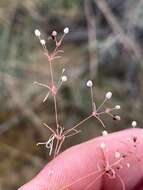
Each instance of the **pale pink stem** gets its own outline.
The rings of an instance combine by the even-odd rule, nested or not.
[[[107,154],[106,154],[104,149],[102,148],[101,148],[103,156],[104,161],[106,166],[109,166],[110,165],[108,159]]]
[[[57,151],[59,144],[59,140],[57,139],[56,145],[54,153],[54,159],[57,155]]]
[[[111,112],[117,109],[115,108],[111,108],[109,112],[103,111],[98,113],[98,115],[107,114],[113,117],[113,113],[112,115]]]
[[[111,112],[118,109],[114,108],[116,107],[112,108],[110,108],[110,110]]]
[[[74,136],[80,133],[82,131],[78,131],[72,134],[70,134],[64,137],[68,138]]]
[[[104,110],[103,112],[99,112],[98,115],[107,114]]]
[[[60,42],[56,41],[56,46],[52,54],[52,57],[55,57],[56,54],[58,49],[62,42],[65,36],[65,34],[63,34],[60,40],[58,41]]]
[[[59,126],[58,121],[58,117],[57,106],[56,95],[54,95],[54,101],[55,113],[56,123],[57,129]]]
[[[92,86],[90,87],[91,93],[91,98],[92,110],[96,111],[94,109],[94,101],[93,94],[93,90]]]
[[[120,143],[122,143],[127,146],[128,146],[128,150],[129,148],[128,153],[133,154],[135,155],[133,156],[135,156],[137,161],[141,159],[135,154],[133,153],[135,152],[131,151],[131,148],[129,144],[125,142],[120,141]],[[136,151],[136,150],[135,149],[135,151]]]
[[[110,166],[112,167],[118,165],[123,159],[123,157],[122,157],[119,159]]]
[[[112,117],[114,117],[114,115],[108,112],[107,114]]]
[[[68,133],[82,124],[92,117],[94,116],[92,115],[91,115],[87,117],[80,122],[70,129],[64,132],[64,135],[68,134]]]
[[[51,88],[49,86],[42,83],[36,82],[34,82],[34,84],[47,88],[51,91]]]
[[[54,58],[56,55],[57,51],[59,47],[57,46],[56,46],[52,54],[52,58]],[[59,42],[55,43],[58,44],[58,43]]]
[[[58,147],[56,154],[56,157],[58,155],[63,144],[65,139],[61,140],[61,141]]]
[[[119,174],[116,174],[120,181],[122,185],[122,190],[125,190],[126,189],[125,184],[123,180]]]
[[[55,35],[54,39],[56,45],[57,43],[57,37]]]
[[[102,172],[100,171],[95,171],[85,176],[80,178],[72,183],[67,185],[61,188],[63,189],[63,190],[70,187],[75,184],[87,178],[97,174],[98,173]]]
[[[52,84],[53,87],[54,85],[54,81],[53,72],[51,59],[49,59],[50,72],[51,76]]]
[[[50,92],[48,92],[43,100],[43,102],[45,102],[49,96]]]
[[[102,172],[96,179],[87,186],[88,187],[84,189],[87,190],[99,179],[106,173],[104,172]]]
[[[94,115],[95,118],[101,123],[104,128],[106,128],[106,127],[102,120],[98,117]]]
[[[42,124],[49,129],[52,133],[56,135],[55,131],[45,123]]]
[[[64,32],[59,42],[59,44],[61,44],[66,34]]]
[[[57,106],[56,95],[54,95],[54,105],[55,111],[56,125],[57,129],[59,125],[58,124],[58,119]],[[53,87],[54,85],[54,80],[52,67],[52,63],[50,59],[49,60],[50,69],[52,84]]]
[[[97,109],[98,112],[103,106],[107,100],[106,97],[103,102],[101,104]]]

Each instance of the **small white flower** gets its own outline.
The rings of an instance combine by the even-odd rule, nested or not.
[[[121,157],[121,153],[119,152],[115,152],[115,158],[120,158]]]
[[[132,125],[131,123],[132,127],[136,127],[137,126],[137,122],[136,121],[132,121]]]
[[[86,84],[88,88],[89,87],[92,87],[93,85],[92,81],[90,80],[88,80]]]
[[[40,37],[41,35],[41,34],[40,30],[36,29],[35,28],[34,34],[35,32],[35,36]]]
[[[100,144],[100,148],[104,149],[106,146],[104,142],[103,142]]]
[[[115,117],[115,121],[116,120],[120,121],[121,119],[122,118],[118,115],[116,115]]]
[[[121,108],[120,105],[116,105],[115,108],[115,109],[119,110]]]
[[[64,73],[66,69],[64,67],[62,70],[62,73]]]
[[[104,136],[108,135],[108,133],[105,129],[103,132],[102,130],[102,135]]]
[[[52,33],[52,37],[53,35],[54,37],[57,36],[57,32],[55,31],[53,31]]]
[[[129,137],[125,139],[129,142],[131,141],[131,138],[130,139]]]
[[[112,95],[112,92],[108,91],[110,92],[107,92],[105,96],[107,100],[108,99],[111,99]]]
[[[65,76],[62,76],[62,82],[66,82],[67,80],[67,76],[63,75]]]
[[[127,167],[130,168],[130,163],[127,163]]]
[[[69,33],[69,28],[67,26],[64,30],[64,33],[67,34]]]
[[[46,43],[47,42],[43,39],[40,40],[41,45],[45,45]]]

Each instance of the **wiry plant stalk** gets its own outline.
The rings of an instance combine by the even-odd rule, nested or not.
[[[107,93],[103,102],[96,110],[96,107],[93,94],[93,87],[92,81],[89,80],[87,83],[87,87],[90,87],[91,97],[92,109],[90,114],[79,122],[69,129],[65,130],[65,128],[59,124],[58,113],[57,99],[57,95],[58,91],[63,83],[67,81],[67,77],[68,76],[64,75],[65,69],[63,68],[61,76],[58,81],[57,84],[54,79],[53,62],[55,59],[60,58],[59,53],[63,53],[64,52],[60,49],[64,38],[67,33],[69,32],[69,28],[65,28],[62,36],[60,40],[58,42],[57,36],[57,32],[55,31],[52,32],[51,36],[55,43],[55,47],[53,51],[51,53],[48,51],[45,39],[42,36],[40,31],[36,29],[35,31],[35,35],[39,38],[41,44],[44,50],[44,54],[45,54],[48,60],[50,72],[51,82],[51,84],[49,85],[37,82],[34,83],[36,84],[47,89],[48,89],[48,91],[43,101],[44,102],[46,101],[50,94],[51,96],[52,94],[54,105],[55,121],[56,125],[56,129],[54,130],[48,125],[44,123],[44,126],[48,128],[51,133],[52,133],[48,140],[49,141],[37,143],[39,144],[36,145],[45,145],[48,150],[49,148],[49,154],[50,156],[53,152],[54,157],[58,155],[65,140],[65,139],[73,136],[80,133],[82,131],[77,130],[78,127],[82,125],[91,118],[93,117],[99,121],[105,129],[105,125],[100,117],[100,115],[104,114],[105,113],[114,118],[115,119],[119,120],[119,116],[115,118],[115,117],[111,112],[115,109],[117,109],[117,106],[114,108],[109,108],[100,112],[99,111],[106,101],[110,99],[112,95],[111,91]],[[119,110],[121,106],[118,106]]]
[[[119,152],[114,152],[114,157],[115,161],[112,163],[110,163],[108,156],[108,150],[105,143],[103,142],[102,142],[99,147],[101,151],[102,157],[103,158],[102,161],[97,163],[97,170],[90,173],[76,180],[72,183],[65,186],[66,187],[61,188],[61,190],[65,190],[72,187],[73,186],[78,183],[89,178],[90,177],[95,176],[95,179],[86,186],[85,186],[84,190],[88,190],[93,188],[93,184],[95,188],[95,183],[101,178],[104,176],[105,176],[110,180],[118,179],[120,183],[121,189],[121,190],[125,190],[125,183],[123,179],[120,175],[116,170],[117,167],[119,169],[117,170],[123,169],[122,163],[123,159],[125,162],[126,156],[123,154]],[[128,162],[124,165],[127,166],[129,169],[130,165]]]

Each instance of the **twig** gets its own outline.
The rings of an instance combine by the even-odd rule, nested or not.
[[[124,30],[122,28],[119,23],[117,19],[113,14],[109,6],[108,7],[108,3],[104,0],[94,0],[94,1],[102,12],[105,17],[107,21],[111,27],[115,35],[119,35],[120,40],[124,46],[126,48],[133,51],[137,59],[139,59],[143,56],[141,56],[141,51],[139,46],[134,39],[133,39],[127,34],[125,34]]]
[[[88,39],[89,54],[90,64],[90,77],[91,79],[95,78],[96,75],[98,71],[98,61],[97,57],[96,42],[96,19],[94,14],[93,11],[91,4],[91,1],[89,0],[84,0],[84,4],[85,14],[87,22]]]

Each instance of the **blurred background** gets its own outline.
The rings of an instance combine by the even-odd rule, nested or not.
[[[78,122],[88,114],[90,110],[90,93],[86,86],[86,81],[91,78],[94,83],[94,93],[96,102],[99,106],[108,90],[113,92],[113,98],[107,105],[113,106],[119,104],[122,108],[120,112],[121,117],[121,121],[117,122],[108,117],[103,118],[109,132],[117,131],[122,129],[129,128],[132,120],[137,120],[139,127],[142,127],[143,96],[143,8],[143,0],[58,0],[0,0],[0,100],[1,104],[0,109],[0,189],[5,190],[14,190],[37,174],[49,160],[48,151],[43,147],[36,147],[36,142],[48,140],[49,135],[49,131],[42,126],[42,122],[46,122],[51,126],[55,127],[53,101],[51,97],[43,105],[42,101],[47,92],[46,89],[38,87],[33,85],[34,80],[48,84],[50,77],[48,64],[38,40],[34,35],[35,28],[39,28],[44,35],[46,39],[49,39],[52,31],[56,30],[60,36],[65,27],[70,27],[70,32],[66,37],[63,45],[64,55],[60,60],[56,60],[54,64],[54,75],[57,80],[61,73],[62,67],[66,68],[66,74],[69,80],[62,86],[58,96],[58,114],[60,119],[60,123],[68,129]],[[82,126],[83,133],[67,140],[62,149],[63,150],[73,145],[95,137],[101,135],[102,128],[99,123],[91,119]],[[48,45],[49,49],[53,47],[52,40],[48,40]]]

